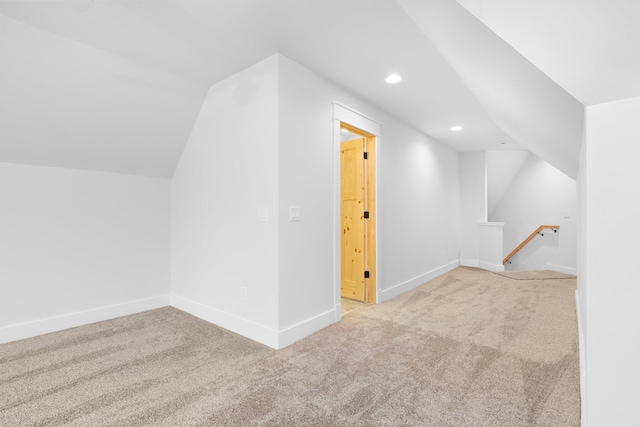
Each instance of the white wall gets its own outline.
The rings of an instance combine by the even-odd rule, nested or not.
[[[485,152],[487,183],[487,212],[490,219],[492,214],[506,192],[508,188],[526,160],[530,153],[529,151],[501,151],[494,150]]]
[[[586,253],[587,254],[586,238],[587,234],[587,220],[586,185],[587,181],[586,160],[586,130],[585,133],[585,139],[583,142],[580,154],[580,168],[577,183],[577,206],[578,213],[577,220],[578,224],[577,241],[578,245],[577,260],[578,275],[577,280],[577,289],[579,297],[579,306],[581,317],[581,323],[583,335],[582,339],[586,339],[585,331],[586,333],[587,295]]]
[[[557,233],[547,230],[543,231],[544,235],[535,237],[511,259],[512,263],[504,265],[507,270],[526,270],[549,269],[573,274],[577,273],[577,220],[576,181],[531,153],[490,217],[490,221],[505,222],[504,233],[504,257],[508,254],[542,224],[559,225],[560,229]]]
[[[460,250],[460,261],[461,265],[480,267],[479,240],[479,222],[487,222],[487,186],[485,152],[459,152],[460,198],[460,227],[461,231]]]
[[[169,223],[170,189],[169,180],[107,173],[5,163],[0,164],[0,343],[167,305],[169,301]]]
[[[206,98],[174,175],[172,183],[171,275],[172,305],[270,346],[277,347],[278,314],[278,90],[277,57],[273,56],[212,86]],[[267,208],[267,221],[258,221],[259,208]]]
[[[586,358],[587,302],[586,243],[587,218],[586,207],[586,121],[585,118],[585,130],[580,152],[578,178],[576,182],[577,192],[577,243],[578,247],[577,254],[577,278],[576,301],[576,311],[578,323],[580,362],[580,382],[582,399],[581,404],[582,426],[586,426],[588,417],[586,412],[587,398],[586,392],[587,386]]]
[[[458,153],[446,146],[420,133],[389,116],[380,116],[382,123],[382,135],[379,153],[378,204],[379,283],[381,300],[385,300],[425,282],[459,265],[460,225],[460,208],[461,198],[458,177]]]
[[[337,165],[333,137],[332,103],[337,101],[381,122],[378,159],[378,299],[383,301],[420,284],[438,274],[456,266],[458,259],[459,196],[457,174],[457,152],[432,140],[396,119],[360,100],[285,57],[280,56],[280,160],[280,210],[286,210],[280,221],[280,328],[284,329],[325,313],[333,308],[336,288],[333,278],[334,248],[333,243],[338,231],[334,226],[334,206],[337,196],[334,192],[334,169]],[[288,209],[292,204],[301,206],[302,220],[296,224],[287,220]]]
[[[587,407],[588,423],[591,427],[640,425],[640,414],[637,409],[640,374],[640,341],[637,336],[640,328],[638,257],[640,237],[640,196],[639,187],[640,129],[637,124],[640,113],[640,97],[588,107],[586,113],[586,133],[584,182],[586,229],[581,230],[587,234],[581,240],[587,243],[584,264],[587,282],[581,284],[580,291],[586,299],[586,315]]]
[[[336,89],[321,77],[283,56],[278,54],[279,74],[279,208],[282,213],[279,222],[279,279],[279,323],[282,330],[316,318],[325,325],[335,320],[333,265],[334,238],[333,221],[333,141],[332,103]],[[289,222],[289,206],[299,206],[301,210],[301,222]]]
[[[503,247],[504,241],[503,234],[504,222],[487,222],[478,224],[478,266],[489,271],[500,272],[505,271],[503,263]]]

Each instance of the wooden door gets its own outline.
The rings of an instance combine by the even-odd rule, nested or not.
[[[364,218],[365,204],[365,189],[364,154],[365,138],[360,138],[341,143],[340,156],[340,204],[341,226],[341,296],[360,301],[365,301],[366,296],[364,270],[365,272],[365,235],[366,231]]]

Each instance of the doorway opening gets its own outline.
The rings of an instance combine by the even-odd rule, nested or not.
[[[340,220],[340,297],[349,300],[375,304],[377,300],[376,289],[376,136],[350,124],[340,121],[340,198],[339,212]]]

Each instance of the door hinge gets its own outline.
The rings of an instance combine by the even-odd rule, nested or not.
[[[364,213],[364,217],[365,219],[369,219],[370,216],[368,211],[365,211]]]
[[[364,158],[365,160],[368,159],[368,153],[366,152],[364,152]]]
[[[364,278],[370,278],[370,273],[369,271],[365,271],[364,274]]]

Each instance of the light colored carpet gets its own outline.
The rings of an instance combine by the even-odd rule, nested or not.
[[[0,426],[302,426],[578,426],[580,422],[579,376],[574,298],[575,280],[516,281],[481,270],[461,267],[381,305],[368,305],[346,315],[342,321],[280,351],[270,349],[169,307],[0,346]]]
[[[518,271],[496,272],[495,274],[512,279],[517,280],[547,280],[570,279],[576,279],[576,276],[559,272],[548,270],[533,270],[529,271]]]
[[[363,302],[359,301],[352,300],[347,298],[341,298],[342,315],[344,316],[345,315],[352,311],[357,309],[366,307],[367,304]]]

